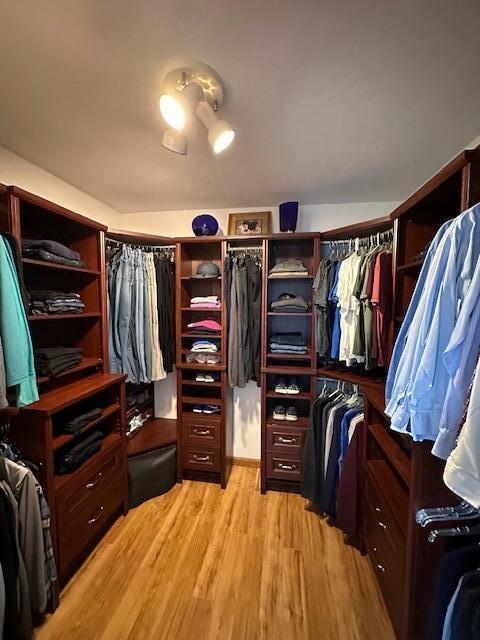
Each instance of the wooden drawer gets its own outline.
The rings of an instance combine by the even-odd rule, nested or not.
[[[220,471],[220,451],[218,450],[207,448],[203,449],[198,447],[185,446],[183,449],[183,467],[187,469],[209,471]]]
[[[210,448],[216,448],[220,446],[220,434],[221,420],[213,418],[200,418],[182,417],[182,432],[183,444],[195,446],[206,446]]]
[[[124,496],[125,479],[123,474],[112,478],[108,484],[102,484],[102,488],[94,493],[88,501],[83,501],[82,506],[78,508],[68,518],[59,516],[57,522],[57,543],[60,575],[64,575],[81,556],[90,543],[100,534],[116,511],[120,511]]]
[[[285,453],[295,455],[298,459],[302,458],[306,432],[306,428],[299,427],[283,426],[267,424],[267,430],[266,439],[267,437],[266,448],[267,452],[283,454]]]
[[[392,521],[400,535],[406,537],[408,518],[408,495],[402,484],[398,480],[386,461],[368,461],[366,465],[365,486],[365,495],[377,512],[379,516]]]
[[[96,461],[94,465],[85,463],[85,468],[78,471],[66,485],[60,489],[56,496],[57,517],[68,519],[85,503],[90,504],[109,482],[120,475],[123,475],[126,471],[122,442],[119,442],[110,448]]]
[[[297,481],[301,480],[302,474],[302,462],[299,455],[280,454],[269,452],[266,453],[266,475],[270,478],[278,478],[284,480],[290,480]]]

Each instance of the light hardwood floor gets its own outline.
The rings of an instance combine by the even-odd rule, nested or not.
[[[186,481],[165,495],[150,501],[131,511],[126,518],[120,518],[63,592],[60,607],[36,633],[37,640],[147,640],[394,640],[394,635],[368,560],[342,542],[342,535],[315,515],[304,510],[305,501],[297,495],[271,492],[262,497],[258,490],[259,469],[234,466],[227,490],[223,491],[216,485]]]

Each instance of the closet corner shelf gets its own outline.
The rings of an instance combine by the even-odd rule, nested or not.
[[[408,263],[406,263],[397,267],[397,272],[402,272],[415,271],[419,269],[423,264],[424,260],[422,259],[423,260],[412,261]]]
[[[267,358],[275,359],[292,360],[311,360],[311,355],[309,351],[305,354],[291,353],[277,353],[267,352]]]
[[[60,264],[56,263],[33,259],[27,258],[22,258],[22,264],[27,265],[44,268],[71,272],[75,272],[99,276],[101,271],[86,268]]]
[[[153,418],[136,430],[127,436],[127,456],[131,457],[145,453],[177,443],[177,419]]]
[[[29,315],[28,318],[29,321],[41,321],[56,320],[75,319],[98,318],[102,315],[100,312],[86,312],[84,313],[73,313],[57,314],[35,315]]]
[[[375,385],[383,383],[383,379],[379,377],[374,377],[365,372],[357,372],[353,370],[350,371],[336,366],[328,365],[317,368],[317,375],[359,385]]]
[[[104,409],[101,416],[89,423],[76,435],[70,434],[62,434],[53,438],[53,450],[57,450],[75,439],[80,435],[88,432],[111,416],[119,412],[120,410],[120,405],[115,403],[115,404],[110,405]]]
[[[299,416],[297,421],[293,421],[279,420],[274,419],[272,415],[268,415],[266,422],[267,426],[271,426],[280,427],[284,426],[306,428],[309,426],[309,418],[304,416]]]
[[[280,275],[276,276],[274,275],[270,275],[268,276],[268,280],[273,280],[271,281],[280,280],[278,281],[285,280],[311,280],[315,277],[314,276],[310,274],[304,275],[306,274],[301,274],[297,275]]]
[[[98,367],[103,364],[103,360],[95,358],[83,358],[80,364],[61,373],[54,377],[50,376],[37,376],[37,384],[45,384],[49,382],[54,382],[59,379],[88,369]]]
[[[200,396],[192,396],[182,395],[181,402],[184,404],[200,404],[204,405],[209,404],[221,406],[223,405],[223,401],[221,398]]]
[[[287,317],[291,316],[292,317],[310,317],[312,316],[312,312],[268,312],[267,314],[268,316]]]
[[[409,487],[411,482],[411,462],[408,456],[388,433],[386,428],[379,424],[368,425],[368,431],[383,452],[385,456],[405,484]]]
[[[95,463],[101,455],[114,446],[123,439],[118,433],[110,433],[102,440],[101,449],[91,457],[75,471],[69,474],[61,475],[54,474],[54,486],[56,493],[64,486],[76,477],[77,474],[82,472],[86,464],[91,465]]]
[[[221,313],[222,309],[220,308],[198,307],[193,308],[191,307],[181,307],[181,311],[190,312],[212,313]]]
[[[278,393],[272,390],[266,392],[266,397],[270,398],[274,398],[280,400],[284,400],[288,401],[293,400],[311,400],[312,397],[310,393],[306,392],[301,392],[297,394],[284,394]]]

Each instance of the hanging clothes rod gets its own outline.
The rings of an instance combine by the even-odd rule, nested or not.
[[[141,241],[137,242],[127,241],[121,241],[113,239],[107,237],[105,242],[119,246],[128,245],[134,247],[145,247],[150,249],[171,250],[176,248],[176,245],[153,245],[142,243]]]

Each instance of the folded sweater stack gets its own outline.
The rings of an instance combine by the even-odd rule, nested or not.
[[[79,252],[73,250],[58,242],[51,240],[22,239],[22,253],[24,257],[37,259],[50,262],[71,266],[82,267],[83,263]]]
[[[220,300],[218,296],[210,295],[212,296],[197,296],[192,298],[190,304],[191,308],[219,309],[221,308],[221,304]]]
[[[187,327],[192,333],[204,335],[209,336],[218,335],[221,333],[222,327],[220,323],[213,319],[205,319],[200,321],[189,323]]]
[[[306,354],[308,350],[304,337],[300,332],[291,332],[289,333],[277,333],[272,335],[269,342],[271,353],[300,354]]]
[[[300,259],[296,258],[288,258],[286,259],[279,259],[277,262],[269,272],[270,277],[277,278],[300,276],[308,275],[308,271]]]
[[[279,298],[271,303],[271,310],[278,313],[303,313],[308,312],[309,308],[308,304],[302,296],[298,296],[290,293],[282,293]]]
[[[34,350],[35,364],[36,371],[41,375],[46,375],[55,376],[78,365],[81,361],[83,356],[83,349],[79,348],[63,347],[51,347],[47,348],[39,348]]]
[[[32,314],[37,315],[51,314],[72,313],[83,313],[85,306],[78,293],[68,293],[50,290],[32,290],[30,294]]]
[[[216,342],[204,339],[200,339],[195,341],[192,345],[191,350],[192,352],[201,353],[214,353],[219,351],[220,346],[218,342]]]

